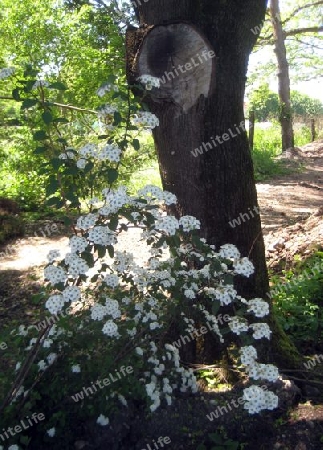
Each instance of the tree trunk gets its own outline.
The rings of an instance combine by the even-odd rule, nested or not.
[[[280,120],[282,132],[282,150],[285,151],[289,148],[294,148],[294,139],[291,104],[290,93],[290,86],[289,67],[286,54],[285,38],[280,16],[279,0],[270,0],[270,9],[271,21],[273,26],[274,44],[274,50],[277,58],[278,68],[277,77],[278,75],[278,93],[280,101]]]
[[[251,155],[244,125],[243,104],[248,58],[256,39],[251,29],[262,23],[266,8],[266,0],[246,0],[242,2],[234,0],[223,2],[211,0],[151,0],[145,3],[138,0],[136,10],[141,26],[137,31],[132,30],[127,33],[127,69],[128,79],[132,84],[139,75],[147,74],[163,79],[161,89],[153,89],[144,100],[159,119],[160,124],[153,132],[164,189],[174,193],[178,199],[177,215],[193,215],[201,221],[203,238],[217,247],[225,243],[234,243],[244,256],[249,256],[255,266],[256,272],[254,276],[238,281],[239,292],[247,298],[264,297],[269,290],[264,248]],[[241,225],[229,224],[233,219],[240,220]]]

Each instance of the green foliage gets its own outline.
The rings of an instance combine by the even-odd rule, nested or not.
[[[262,122],[274,119],[279,120],[280,107],[278,95],[269,89],[269,83],[264,83],[256,90],[252,91],[249,101],[250,101],[249,110],[254,110],[255,112],[256,121]],[[293,115],[304,118],[313,117],[323,114],[323,105],[320,100],[312,98],[307,95],[294,90],[295,91],[291,91],[291,102]]]
[[[278,320],[284,329],[293,339],[297,345],[301,345],[305,343],[313,344],[322,341],[323,320],[322,310],[323,294],[323,252],[319,251],[307,261],[302,261],[296,266],[294,270],[285,271],[283,280],[279,277],[273,277],[272,280],[274,284],[272,288],[272,294],[274,301],[274,310]]]
[[[278,124],[273,123],[269,128],[264,129],[259,125],[255,125],[254,147],[252,153],[253,162],[256,181],[263,181],[279,175],[287,174],[288,170],[284,167],[282,162],[274,159],[281,153],[281,140],[280,129]]]
[[[207,439],[204,443],[199,445],[195,450],[243,450],[245,444],[241,444],[237,441],[228,438],[226,433],[221,430],[220,429],[221,433],[209,433]]]
[[[6,243],[5,242],[9,239],[15,237],[20,237],[24,235],[24,224],[21,218],[10,215],[0,215],[0,244]]]

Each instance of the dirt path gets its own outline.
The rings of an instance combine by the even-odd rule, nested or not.
[[[323,207],[323,140],[307,145],[289,155],[288,156],[287,166],[295,167],[295,163],[300,163],[304,167],[301,171],[277,178],[266,183],[257,183],[258,200],[261,210],[261,215],[263,226],[263,231],[265,235],[272,231],[277,230],[283,226],[291,225],[308,217],[315,212],[318,208]]]

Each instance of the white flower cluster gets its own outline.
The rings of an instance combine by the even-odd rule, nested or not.
[[[56,294],[58,295],[54,295],[50,296],[46,302],[45,306],[49,311],[51,314],[55,315],[59,313],[62,309],[64,305],[64,298],[62,295]]]
[[[50,250],[47,256],[47,258],[50,264],[51,263],[52,263],[60,257],[60,251],[58,250]]]
[[[121,207],[122,207],[131,201],[127,194],[125,186],[121,186],[115,190],[107,189],[103,189],[102,193],[105,197],[107,205],[100,209],[99,212],[102,215],[107,216],[110,214],[117,213]]]
[[[97,93],[98,97],[102,97],[108,92],[113,91],[117,92],[118,91],[118,87],[117,86],[110,83],[106,83],[101,86],[100,87],[97,91]]]
[[[96,423],[102,426],[105,426],[109,424],[109,418],[104,416],[102,413],[97,419]]]
[[[271,331],[269,325],[266,323],[255,323],[250,325],[250,328],[253,329],[253,335],[254,339],[260,339],[264,337],[268,339],[270,339]]]
[[[219,255],[224,258],[231,259],[235,260],[240,258],[241,256],[240,252],[239,251],[234,244],[225,244],[220,247]]]
[[[236,273],[244,276],[248,277],[254,273],[254,266],[250,260],[248,258],[244,257],[245,258],[242,258],[233,262],[234,269]]]
[[[67,275],[65,271],[62,267],[60,267],[53,265],[48,265],[44,270],[44,278],[48,280],[53,285],[55,285],[59,283],[64,283],[67,279]]]
[[[235,317],[231,317],[229,322],[228,324],[232,332],[238,335],[239,335],[243,332],[244,332],[248,331],[249,327],[245,319],[242,318],[237,316],[233,316]]]
[[[82,237],[74,235],[70,238],[69,243],[69,245],[71,249],[71,252],[74,253],[78,252],[81,253],[85,251],[88,245],[88,241],[83,237]]]
[[[107,314],[112,316],[113,319],[120,318],[121,316],[121,312],[119,308],[119,304],[118,301],[110,298],[107,298],[105,307]]]
[[[76,254],[72,253],[65,255],[65,261],[68,266],[68,270],[69,274],[73,277],[77,277],[82,274],[86,274],[89,270],[89,267],[85,260],[80,257]]]
[[[160,86],[160,79],[156,77],[153,77],[149,75],[143,75],[137,78],[143,85],[145,85],[146,90],[152,90],[153,87],[159,88]]]
[[[107,274],[103,281],[107,284],[106,285],[112,288],[114,288],[118,286],[119,284],[119,276],[115,274]]]
[[[92,320],[94,320],[101,321],[108,313],[105,306],[97,303],[91,309],[91,316]]]
[[[269,314],[269,304],[260,298],[254,298],[256,299],[249,300],[247,303],[248,307],[247,312],[253,312],[256,317],[261,318]]]
[[[79,169],[85,169],[87,162],[87,160],[83,158],[81,158],[77,160],[76,164]]]
[[[200,229],[200,221],[195,218],[195,217],[187,215],[188,216],[182,216],[179,220],[179,225],[182,227],[184,232],[190,232],[193,230]]]
[[[257,350],[252,346],[245,346],[240,349],[240,355],[241,363],[246,366],[248,366],[254,364],[257,358]]]
[[[13,68],[2,68],[4,69],[0,69],[0,80],[10,77],[15,71],[15,69]]]
[[[98,113],[99,117],[104,117],[108,115],[113,115],[116,111],[117,113],[117,108],[113,106],[109,105],[104,105],[99,108]]]
[[[116,243],[116,239],[113,231],[110,230],[108,226],[96,226],[90,230],[89,231],[89,240],[95,244],[101,245],[103,246],[112,245]]]
[[[95,225],[99,215],[90,213],[85,216],[80,216],[77,220],[76,227],[82,230],[87,230]]]
[[[236,297],[237,293],[238,292],[234,289],[233,285],[222,285],[215,289],[215,298],[221,302],[221,306],[223,305],[227,305],[233,302]]]
[[[65,302],[75,302],[79,300],[81,296],[81,291],[79,287],[77,286],[67,286],[62,293]]]
[[[159,120],[156,116],[155,114],[149,112],[143,111],[142,112],[138,112],[132,119],[132,123],[135,125],[140,126],[147,129],[153,129],[158,126],[159,126]]]
[[[279,375],[278,368],[275,366],[271,364],[261,364],[254,362],[252,365],[247,367],[247,372],[249,377],[255,380],[268,380],[266,381],[274,382],[278,379]]]
[[[65,151],[67,152],[62,153],[57,157],[62,160],[73,159],[75,158],[75,156],[74,152],[70,151]]]
[[[91,157],[95,157],[97,153],[97,147],[95,144],[91,143],[88,143],[86,144],[80,148],[78,152],[81,157],[84,158]]]
[[[109,160],[107,161],[118,163],[120,160],[120,156],[122,152],[120,148],[116,144],[110,143],[103,146],[98,146],[92,143],[88,143],[79,149],[78,153],[80,157],[77,161],[76,164],[78,168],[83,169],[85,168],[88,162],[88,158],[93,158],[99,161],[104,161]]]
[[[47,87],[51,84],[47,81],[43,80],[38,80],[33,84],[32,89],[34,90],[38,88],[39,87]]]
[[[102,332],[106,335],[110,337],[119,337],[118,328],[117,324],[111,320],[108,320],[104,325],[102,329]]]
[[[156,221],[155,226],[156,230],[163,232],[170,236],[175,235],[176,231],[179,227],[179,223],[177,219],[175,217],[171,216],[163,216],[165,217],[161,217]]]
[[[176,196],[168,191],[164,191],[160,188],[156,186],[152,185],[146,185],[146,186],[138,191],[138,196],[143,198],[148,201],[146,202],[154,203],[157,199],[157,203],[162,202],[166,204],[167,205],[176,204],[177,200]]]
[[[99,151],[97,155],[97,158],[102,161],[104,160],[108,160],[111,162],[116,162],[116,163],[120,161],[121,150],[114,144],[108,144]]]
[[[265,391],[265,390],[258,386],[251,386],[248,388],[244,389],[243,398],[245,401],[244,405],[244,409],[247,409],[250,414],[254,414],[259,412],[265,409],[272,410],[278,407],[278,397],[274,393]]]
[[[241,363],[246,367],[246,371],[249,377],[255,380],[266,380],[274,383],[279,377],[278,368],[271,364],[260,364],[256,362],[257,356],[257,350],[252,346],[241,347],[240,354]],[[244,409],[248,409],[250,413],[255,413],[260,411],[263,409],[273,409],[277,407],[278,397],[271,392],[264,392],[261,388],[254,386],[245,390],[244,391],[244,397],[248,402]]]

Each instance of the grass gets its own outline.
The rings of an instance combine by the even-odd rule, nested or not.
[[[279,322],[296,345],[301,346],[305,344],[313,347],[317,344],[322,343],[323,319],[321,308],[323,301],[323,251],[318,251],[306,261],[299,260],[293,268],[283,272],[283,277],[276,276],[271,278],[274,284],[272,288],[274,311]]]
[[[279,123],[272,123],[271,127],[265,129],[260,126],[262,125],[256,123],[255,127],[254,146],[252,153],[256,181],[263,181],[282,175],[286,175],[294,171],[290,168],[286,167],[283,160],[277,160],[276,158],[282,153],[281,144],[281,131]],[[310,130],[304,126],[295,126],[295,146],[301,147],[310,141]]]

